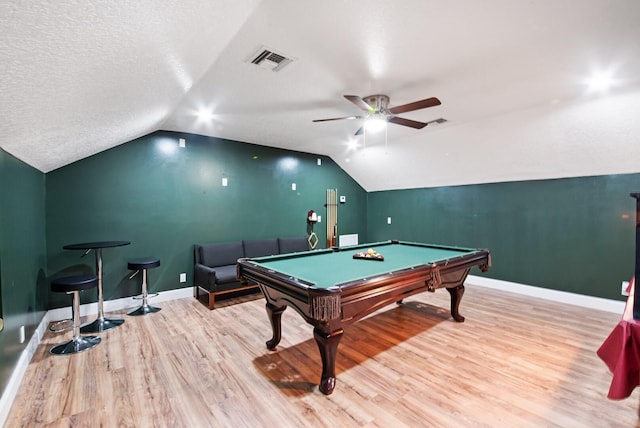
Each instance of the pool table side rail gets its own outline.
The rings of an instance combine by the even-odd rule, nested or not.
[[[477,248],[473,248],[456,246],[452,246],[437,244],[428,244],[410,241],[389,240],[391,241],[386,241],[380,243],[382,244],[387,243],[396,244],[400,244],[408,246],[423,247],[435,248],[436,249],[451,250],[469,252],[473,252],[478,250]]]
[[[473,252],[479,249],[473,248],[456,246],[452,246],[437,244],[428,244],[411,241],[393,240],[386,240],[388,241],[383,241],[368,243],[358,244],[350,246],[334,247],[327,250],[340,251],[349,251],[366,248],[398,244],[417,247],[425,247],[444,250],[467,252]]]

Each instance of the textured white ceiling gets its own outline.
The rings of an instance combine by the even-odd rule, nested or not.
[[[2,92],[0,147],[45,172],[159,129],[189,132],[331,156],[367,190],[375,190],[630,172],[640,172],[637,114],[640,109],[640,3],[636,0],[459,0],[447,2],[431,0],[329,0],[318,2],[295,0],[231,1],[53,1],[27,2],[13,0],[0,3],[0,88]],[[450,122],[421,130],[389,125],[386,143],[382,136],[358,137],[359,150],[346,148],[360,124],[356,121],[313,123],[313,119],[355,115],[361,112],[342,97],[346,94],[364,96],[379,93],[390,95],[392,107],[436,95],[443,105],[400,115],[424,122],[444,116]],[[296,59],[277,73],[248,64],[245,59],[262,44]],[[618,84],[608,95],[586,94],[584,80],[592,71],[613,68]],[[211,122],[199,121],[194,112],[203,107],[214,113]]]
[[[0,109],[2,120],[0,135],[2,148],[35,167],[46,172],[156,130],[181,100],[212,66],[216,59],[240,29],[257,4],[259,0],[237,0],[225,2],[194,0],[167,1],[147,0],[61,0],[39,1],[8,0],[0,3],[0,85],[2,100]]]

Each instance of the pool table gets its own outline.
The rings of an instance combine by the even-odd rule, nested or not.
[[[237,274],[240,279],[257,282],[266,300],[266,307],[274,335],[266,344],[268,349],[274,350],[281,339],[281,315],[289,305],[314,327],[314,337],[319,348],[323,367],[319,389],[324,394],[331,394],[335,386],[335,362],[338,345],[345,327],[389,304],[402,301],[406,297],[420,292],[446,288],[451,297],[451,315],[455,321],[461,322],[465,319],[459,314],[458,309],[464,290],[464,282],[472,267],[477,266],[484,272],[490,268],[490,254],[489,250],[432,245],[394,240],[360,245],[264,257],[239,259],[237,266]],[[370,249],[382,258],[354,258],[356,254],[366,253]]]

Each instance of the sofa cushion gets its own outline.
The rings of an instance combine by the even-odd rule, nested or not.
[[[213,267],[233,265],[234,269],[238,259],[244,257],[243,245],[241,241],[236,242],[207,244],[200,246],[201,255],[200,253],[200,262],[206,266]]]
[[[283,254],[295,252],[309,251],[309,246],[307,237],[303,236],[302,237],[286,238],[278,238],[279,252]]]
[[[245,240],[243,241],[245,258],[246,256],[250,258],[275,255],[279,254],[278,239],[273,238],[273,239]]]

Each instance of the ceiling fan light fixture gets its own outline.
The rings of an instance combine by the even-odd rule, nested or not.
[[[387,125],[387,121],[384,115],[375,114],[368,117],[365,122],[364,126],[367,132],[376,133],[381,131],[385,129]]]

